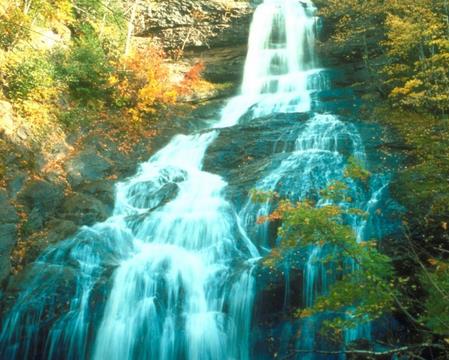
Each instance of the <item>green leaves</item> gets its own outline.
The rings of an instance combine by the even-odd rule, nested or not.
[[[434,259],[429,260],[434,269],[427,269],[422,272],[420,276],[420,280],[423,286],[427,291],[427,298],[424,305],[425,311],[420,320],[435,333],[440,335],[447,336],[449,335],[449,263],[445,261]]]
[[[369,171],[365,169],[359,160],[352,156],[350,157],[349,157],[347,166],[344,172],[344,176],[347,178],[351,178],[362,182],[365,183],[370,179],[371,175]]]
[[[282,251],[289,248],[314,246],[329,249],[324,251],[317,261],[328,265],[329,277],[338,280],[331,285],[327,292],[318,297],[314,305],[309,308],[297,310],[296,316],[305,317],[324,312],[332,315],[324,324],[326,330],[338,333],[347,328],[351,328],[378,318],[392,310],[396,293],[394,285],[394,272],[391,260],[388,256],[380,253],[376,241],[357,242],[355,234],[351,226],[345,223],[344,218],[347,215],[365,217],[366,213],[356,208],[343,208],[336,204],[347,203],[351,201],[348,195],[348,185],[343,181],[336,181],[320,192],[321,196],[330,201],[327,205],[317,207],[312,201],[305,200],[294,203],[287,200],[280,200],[276,208],[269,216],[262,218],[259,222],[280,220],[282,224],[278,229],[278,234],[281,239],[280,247],[276,249],[262,262],[266,266],[273,267],[282,257]],[[366,183],[372,175],[355,159],[350,157],[345,173],[346,181],[359,181]],[[272,192],[268,193],[255,190],[251,192],[253,199],[267,201],[274,198],[278,199],[279,195]]]
[[[73,97],[86,103],[104,98],[108,92],[107,86],[109,73],[112,69],[101,43],[95,33],[89,31],[76,40],[60,70],[61,75],[64,77],[66,82]]]
[[[272,191],[266,191],[255,189],[251,189],[249,193],[249,196],[252,202],[259,203],[264,203],[268,201],[275,201],[273,200],[279,199],[279,196],[276,192]]]
[[[390,258],[377,251],[377,242],[357,242],[352,228],[344,224],[341,217],[346,212],[336,205],[316,207],[308,202],[300,202],[295,205],[284,208],[282,215],[282,225],[278,233],[282,240],[281,247],[304,246],[329,246],[333,249],[331,255],[321,260],[342,265],[339,267],[335,266],[335,271],[344,275],[330,287],[329,293],[318,298],[316,302],[311,308],[299,311],[298,316],[312,315],[321,312],[333,312],[334,319],[327,322],[328,327],[341,330],[348,327],[353,327],[380,317],[392,308],[394,297],[394,288],[389,284],[394,272]]]

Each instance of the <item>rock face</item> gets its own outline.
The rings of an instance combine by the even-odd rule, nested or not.
[[[5,132],[8,136],[13,130],[14,126],[12,105],[9,103],[5,101],[0,101],[0,133]]]
[[[6,191],[0,191],[0,284],[6,279],[9,274],[11,266],[10,257],[13,247],[15,246],[17,233],[16,226],[19,220],[19,218],[14,207],[10,204]]]
[[[64,202],[63,207],[64,214],[65,218],[76,223],[78,225],[93,225],[94,223],[104,221],[109,216],[109,212],[106,206],[99,200],[91,196],[82,193],[78,193],[70,197]]]
[[[148,4],[140,9],[140,21],[137,25],[136,36],[150,36],[161,44],[166,49],[212,48],[234,46],[240,44],[246,44],[249,30],[249,25],[254,8],[249,1],[223,0],[166,0]]]
[[[72,157],[64,166],[68,176],[68,180],[72,186],[77,187],[82,183],[88,181],[96,181],[104,178],[108,175],[111,175],[107,172],[110,171],[112,167],[110,161],[103,156],[99,155],[94,149],[86,149]]]
[[[250,24],[255,7],[255,1],[243,0],[166,0],[143,5],[139,10],[140,15],[136,25],[136,35],[142,42],[151,37],[151,42],[156,42],[177,59],[181,54],[184,60],[193,63],[200,61],[205,64],[204,79],[214,83],[239,83],[242,76],[247,47]]]

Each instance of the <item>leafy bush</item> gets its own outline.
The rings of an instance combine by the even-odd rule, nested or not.
[[[20,9],[16,7],[11,4],[7,4],[9,5],[0,12],[0,48],[4,50],[9,50],[20,40],[29,39],[29,32],[30,18],[25,15]]]
[[[127,110],[134,120],[138,121],[144,114],[154,114],[158,107],[174,103],[177,97],[177,92],[175,87],[169,80],[169,72],[168,67],[164,64],[165,56],[164,52],[159,48],[150,45],[133,51],[130,55],[122,57],[116,66],[117,72],[109,78],[110,85],[116,88],[114,100],[116,105]]]
[[[19,54],[12,53],[6,58],[4,63],[0,65],[1,71],[5,74],[2,80],[2,85],[5,95],[12,100],[23,100],[27,99],[44,100],[49,99],[54,93],[55,82],[53,76],[54,69],[46,53],[33,51]]]
[[[62,63],[58,64],[58,71],[59,75],[68,86],[71,96],[76,100],[86,103],[96,102],[100,100],[106,100],[110,92],[108,81],[109,74],[112,68],[101,42],[95,33],[89,30],[85,34],[75,41],[67,56]]]

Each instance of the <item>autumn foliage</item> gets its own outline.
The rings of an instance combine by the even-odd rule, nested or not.
[[[117,69],[116,73],[109,78],[109,82],[116,90],[115,103],[120,107],[126,110],[135,121],[143,115],[156,113],[158,106],[172,104],[176,101],[177,95],[176,91],[169,79],[170,74],[168,68],[164,63],[165,59],[165,53],[160,49],[152,45],[142,48],[136,49],[128,55],[122,57],[116,65]]]
[[[333,24],[328,42],[336,53],[343,53],[346,60],[362,60],[369,73],[371,85],[388,97],[394,106],[416,110],[424,110],[439,115],[449,113],[449,3],[445,0],[402,0],[394,1],[372,0],[368,1],[348,0],[316,0],[317,4],[320,8],[320,14],[328,24]]]

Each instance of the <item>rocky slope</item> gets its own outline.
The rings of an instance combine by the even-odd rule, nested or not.
[[[134,134],[132,140],[112,123],[104,123],[94,129],[85,129],[66,138],[61,133],[49,151],[28,148],[23,146],[29,136],[25,128],[18,125],[10,104],[2,100],[0,106],[0,146],[3,168],[0,168],[0,285],[7,286],[11,274],[19,271],[38,256],[46,247],[71,235],[80,227],[105,219],[112,211],[115,181],[130,175],[134,172],[138,163],[145,160],[175,133],[186,131],[217,115],[221,102],[210,102],[211,98],[228,96],[235,92],[241,78],[246,51],[246,45],[251,18],[254,7],[249,1],[223,0],[167,0],[159,2],[145,1],[140,3],[136,19],[135,42],[158,42],[174,60],[172,65],[182,68],[197,62],[204,62],[205,68],[203,76],[212,83],[226,83],[226,91],[213,90],[190,99],[202,104],[192,111],[190,107],[172,114],[170,122],[151,127],[139,134]]]

